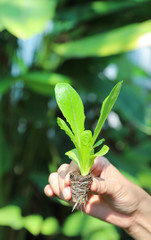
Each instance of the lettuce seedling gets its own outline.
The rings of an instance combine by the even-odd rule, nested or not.
[[[61,129],[65,131],[68,136],[69,136],[75,147],[75,148],[65,153],[66,155],[78,165],[81,175],[85,176],[88,175],[93,164],[94,160],[97,156],[103,156],[108,152],[109,148],[107,145],[104,145],[99,151],[95,153],[94,149],[99,146],[104,142],[104,138],[95,143],[104,123],[114,104],[119,94],[121,87],[122,81],[115,85],[111,92],[103,102],[100,114],[93,136],[91,130],[85,130],[84,123],[85,122],[84,107],[81,99],[77,92],[69,84],[65,83],[58,83],[55,88],[55,94],[57,103],[62,113],[66,120],[69,124],[69,127],[64,120],[58,117],[57,122]]]

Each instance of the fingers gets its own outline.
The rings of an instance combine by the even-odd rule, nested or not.
[[[70,173],[74,171],[78,171],[79,170],[77,165],[76,165],[74,161],[71,161],[70,165],[69,166],[68,171],[65,178],[65,184],[69,186],[70,184]]]
[[[90,190],[95,194],[99,195],[104,194],[107,192],[107,185],[105,180],[101,178],[97,177],[95,178],[93,178],[93,180],[90,186]]]
[[[107,167],[111,166],[111,163],[104,157],[99,157],[101,156],[97,157],[94,161],[94,163],[91,169],[92,174],[96,176],[96,177],[100,177],[100,175],[103,179],[105,176],[105,169],[107,169]]]
[[[69,185],[67,185],[65,181],[66,175],[67,175],[69,171],[69,167],[71,167],[67,164],[64,164],[60,166],[58,170],[58,179],[59,191],[60,189],[59,195],[62,199],[66,200],[70,200],[71,196],[71,191]]]
[[[50,186],[51,185],[46,185],[44,189],[44,193],[47,195],[45,196],[52,197],[54,196],[54,193]]]
[[[72,196],[71,194],[70,181],[70,172],[78,169],[78,168],[74,162],[71,162],[71,164],[63,164],[59,167],[57,172],[51,173],[49,176],[49,181],[48,179],[49,185],[46,185],[45,189],[44,190],[45,194],[49,197],[51,197],[55,195],[64,200],[70,200]]]

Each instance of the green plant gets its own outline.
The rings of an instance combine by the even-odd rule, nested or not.
[[[81,175],[85,176],[89,173],[90,169],[93,164],[94,160],[97,156],[103,156],[108,152],[109,148],[106,144],[96,153],[94,151],[95,148],[99,146],[103,143],[104,139],[102,139],[95,143],[96,140],[109,113],[111,110],[119,94],[121,87],[122,81],[117,83],[112,90],[108,96],[104,101],[101,109],[100,116],[97,123],[93,136],[91,130],[85,130],[84,124],[85,120],[84,109],[82,101],[78,94],[69,84],[65,83],[58,83],[55,88],[56,101],[59,107],[71,128],[71,130],[64,120],[58,117],[57,122],[61,129],[63,129],[70,138],[75,146],[75,148],[65,153],[70,159],[75,161],[79,168],[81,173]]]

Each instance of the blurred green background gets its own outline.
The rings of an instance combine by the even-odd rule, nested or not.
[[[55,171],[64,162],[69,162],[64,153],[72,148],[72,144],[66,135],[59,128],[56,123],[56,118],[61,114],[56,104],[54,93],[54,85],[59,82],[69,82],[78,91],[85,105],[86,123],[86,128],[93,130],[98,118],[102,101],[108,94],[113,86],[120,80],[124,81],[120,95],[114,108],[107,120],[100,135],[106,139],[106,143],[110,146],[110,151],[107,155],[108,159],[127,177],[144,188],[147,192],[151,193],[151,47],[151,1],[139,0],[120,1],[64,0],[0,0],[0,7],[0,150],[0,240],[50,239],[71,240],[108,240],[131,239],[124,231],[101,221],[77,212],[71,213],[71,207],[55,198],[49,199],[43,194],[43,189],[48,180],[49,173]]]

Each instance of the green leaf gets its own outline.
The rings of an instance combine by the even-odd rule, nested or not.
[[[64,223],[62,230],[64,235],[70,237],[72,237],[80,235],[81,231],[83,227],[84,219],[85,218],[81,217],[81,213],[80,212],[76,212],[72,214],[67,217]]]
[[[92,132],[90,130],[86,130],[82,132],[81,137],[81,144],[84,146],[88,146],[92,138]]]
[[[50,0],[52,1],[46,0],[41,1],[31,0],[12,0],[14,1],[6,0],[1,0],[0,3],[0,18],[1,28],[5,28],[10,32],[17,37],[25,39],[30,37],[37,33],[39,33],[43,31],[45,27],[47,21],[51,19],[54,15],[55,9],[57,2],[56,0]]]
[[[101,145],[105,140],[103,137],[102,139],[101,139],[95,143],[96,144],[92,147],[95,148]]]
[[[13,84],[14,84],[13,78],[7,78],[1,81],[0,82],[0,95],[2,95],[6,93],[10,88],[12,85]]]
[[[92,140],[92,143],[93,145],[96,140],[106,119],[112,108],[120,92],[121,87],[122,83],[122,81],[118,83],[117,83],[108,96],[103,102],[103,104],[101,110],[100,116],[96,127],[94,133]]]
[[[85,214],[84,213],[82,217],[81,214],[79,211],[76,212],[68,216],[65,221],[63,227],[63,233],[64,235],[69,237],[73,237],[81,235],[83,240],[83,236],[84,237],[92,236],[90,235],[98,230],[109,229],[110,229],[110,224],[100,220],[96,218],[94,218]]]
[[[23,226],[23,220],[21,215],[21,211],[19,207],[11,205],[9,206],[5,206],[7,207],[0,208],[0,225],[3,226],[9,226],[13,228],[14,229],[18,230],[22,228]]]
[[[101,150],[96,153],[90,157],[93,158],[94,158],[98,156],[102,156],[106,154],[109,150],[109,147],[106,145],[104,145],[101,149]]]
[[[62,56],[70,58],[74,57],[83,58],[81,57],[96,56],[107,56],[124,52],[145,46],[150,46],[151,44],[150,38],[151,20],[149,20],[142,23],[137,23],[126,26],[104,33],[95,35],[71,42],[61,44],[57,44],[54,49],[56,53]]]
[[[66,155],[72,160],[76,163],[80,170],[81,165],[80,167],[80,165],[78,153],[76,148],[74,149],[73,149],[65,153],[65,155]]]
[[[60,128],[66,132],[66,133],[70,138],[75,145],[75,138],[72,132],[63,119],[62,119],[58,117],[57,120],[57,122]]]
[[[44,235],[53,235],[58,233],[59,231],[59,224],[56,218],[52,217],[48,217],[50,218],[45,219],[43,222],[41,229],[41,233]]]
[[[19,77],[24,81],[24,84],[32,90],[41,94],[47,95],[50,96],[54,91],[54,86],[58,83],[64,82],[69,83],[70,83],[70,79],[67,77],[63,75],[55,73],[52,73],[40,71],[33,71],[35,72],[30,72]]]
[[[38,235],[41,231],[41,227],[43,220],[43,218],[39,215],[30,215],[26,217],[24,217],[24,226],[28,231],[34,235]]]
[[[58,83],[55,88],[55,92],[56,98],[57,103],[64,116],[70,125],[73,132],[75,134],[76,140],[79,146],[80,146],[80,136],[81,134],[84,130],[84,123],[85,119],[84,110],[83,104],[79,95],[78,94],[69,84],[65,83]]]

